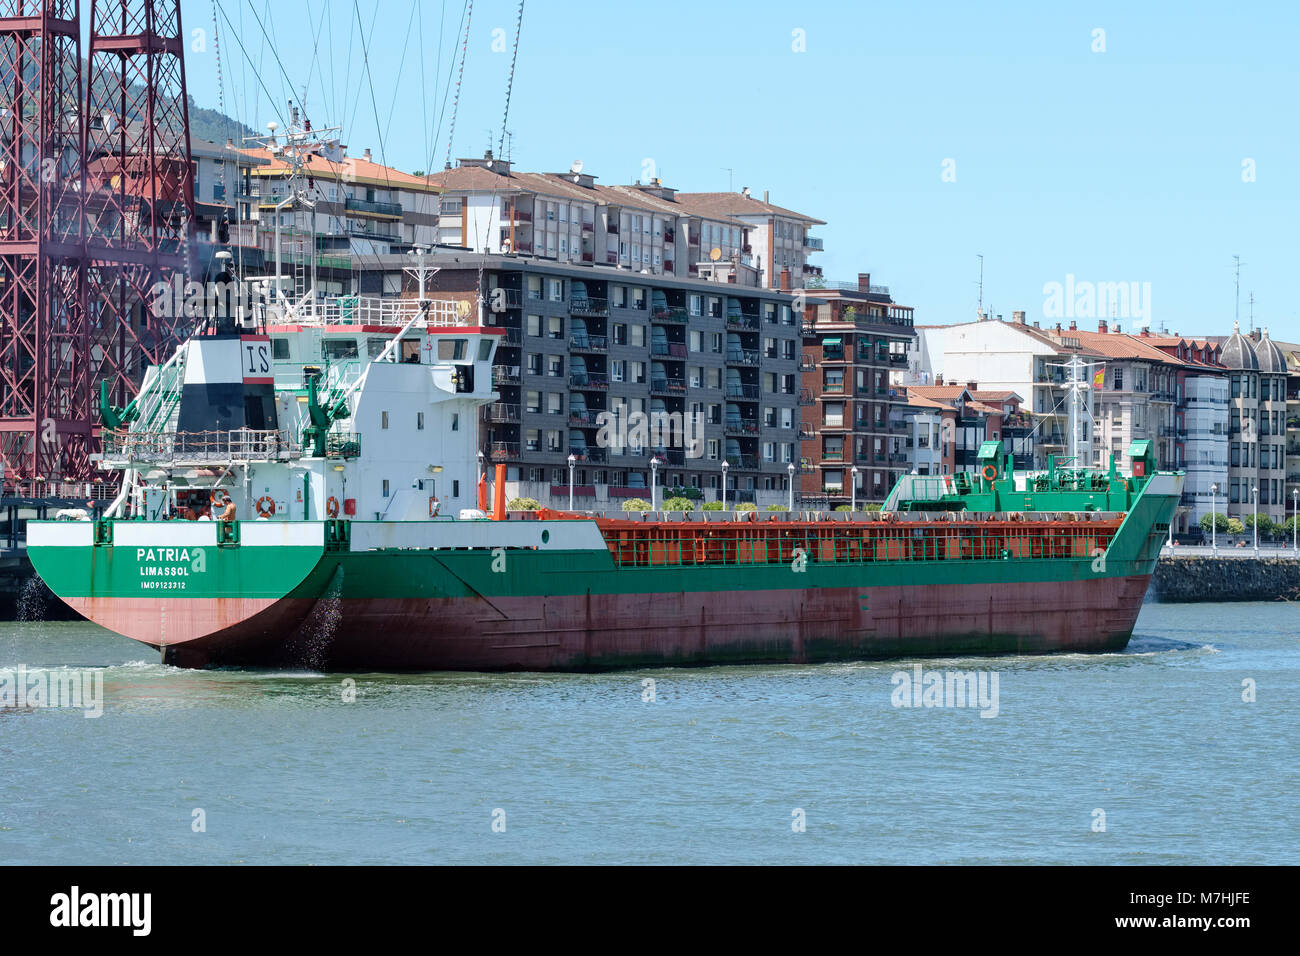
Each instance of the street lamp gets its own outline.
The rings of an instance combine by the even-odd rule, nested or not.
[[[787,464],[788,480],[788,511],[793,513],[794,497],[795,465],[791,462]]]
[[[856,511],[856,484],[859,471],[858,467],[855,465],[850,468],[851,483],[851,502],[850,515]]]
[[[1258,486],[1252,486],[1252,494],[1254,514],[1253,521],[1253,549],[1255,556],[1258,556]]]
[[[576,456],[571,453],[567,458],[569,473],[569,510],[574,511],[574,473],[577,460]]]
[[[724,513],[726,510],[727,486],[727,474],[729,467],[729,462],[724,459],[721,463],[722,477],[722,497],[721,497]]]
[[[1217,517],[1216,508],[1217,484],[1212,484],[1211,489],[1212,509],[1211,513],[1212,523],[1212,554],[1217,557]]]
[[[1293,554],[1300,556],[1300,489],[1293,488]]]
[[[651,473],[652,511],[658,511],[657,484],[657,470],[660,465],[660,461],[657,455],[650,459]]]

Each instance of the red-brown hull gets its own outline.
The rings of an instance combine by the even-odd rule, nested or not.
[[[1147,587],[1148,575],[1063,582],[956,584],[871,588],[865,602],[861,588],[536,597],[444,600],[337,599],[319,602],[286,599],[232,627],[167,648],[167,660],[180,666],[247,665],[303,665],[330,669],[423,670],[580,670],[730,663],[788,663],[936,655],[1117,651],[1127,644]]]

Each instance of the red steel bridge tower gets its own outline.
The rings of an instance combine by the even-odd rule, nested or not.
[[[164,360],[184,332],[183,318],[155,310],[155,287],[178,272],[191,272],[194,202],[179,0],[90,0],[89,57],[83,86],[80,35],[80,0],[0,0],[0,448],[6,490],[28,495],[60,494],[63,485],[92,477],[91,456],[97,447],[99,382],[107,379],[114,404],[123,404],[136,392],[145,366]]]

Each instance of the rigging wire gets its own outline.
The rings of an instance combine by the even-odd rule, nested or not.
[[[455,69],[456,63],[454,51],[448,67],[447,79],[443,90],[443,94],[437,123],[428,157],[427,168],[432,168],[435,157],[434,150],[441,137],[442,124],[446,114],[447,101],[450,95],[452,84],[452,74]],[[466,0],[462,7],[461,24],[465,24],[470,0]],[[439,63],[441,65],[442,32],[440,27],[440,40]],[[460,35],[460,28],[458,24],[456,36]],[[448,157],[447,163],[448,169],[451,162]],[[450,153],[450,143],[449,141],[448,153]]]
[[[456,82],[449,129],[445,164],[445,168],[450,169],[455,127],[461,90],[463,81],[464,67],[467,54],[470,29],[470,23],[472,18],[473,0],[467,0],[467,14],[465,20],[465,30],[461,54],[459,71]]]
[[[507,82],[502,128],[498,151],[499,156],[504,156],[504,146],[513,85],[519,47],[520,37],[525,0],[520,0],[517,18],[515,39]]]

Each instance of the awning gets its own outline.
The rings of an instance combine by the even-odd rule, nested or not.
[[[827,346],[834,347],[841,347],[842,342],[841,337],[835,336],[837,337],[827,337],[822,340],[822,344],[825,348]]]

